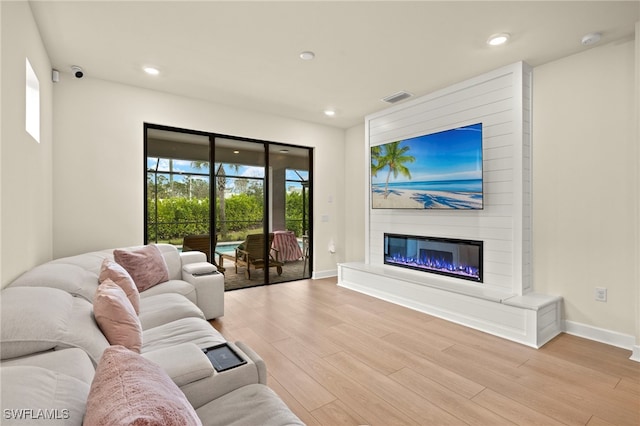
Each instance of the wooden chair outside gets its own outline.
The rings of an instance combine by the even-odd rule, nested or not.
[[[235,251],[235,270],[237,275],[238,270],[238,266],[246,267],[245,276],[247,279],[251,279],[251,268],[258,269],[265,269],[265,266],[272,267],[276,267],[278,275],[282,274],[284,263],[279,260],[279,255],[278,251],[272,247],[273,239],[273,233],[270,233],[268,242],[269,250],[268,259],[264,260],[265,241],[264,234],[248,234],[245,240]]]
[[[303,245],[302,249],[303,255],[303,278],[307,277],[306,276],[307,265],[309,260],[310,246],[309,237],[306,233],[302,237]]]
[[[225,269],[222,266],[222,261],[216,262],[214,257],[210,253],[211,242],[210,239],[210,235],[206,234],[199,235],[188,235],[183,238],[183,245],[182,252],[193,251],[198,251],[202,252],[206,255],[207,261],[213,263],[217,267],[220,272],[224,272]],[[217,243],[217,239],[215,236],[213,241],[214,247]]]

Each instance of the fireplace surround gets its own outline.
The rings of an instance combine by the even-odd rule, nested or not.
[[[384,233],[384,264],[452,277],[471,281],[479,283],[483,283],[483,242],[479,241],[423,236],[405,235]]]
[[[531,107],[532,69],[526,64],[518,62],[365,117],[365,132],[368,148],[474,122],[483,122],[483,210],[466,211],[454,210],[428,212],[396,209],[368,209],[365,222],[364,260],[338,264],[338,285],[395,303],[444,319],[534,347],[540,347],[561,332],[561,297],[534,292],[532,276],[532,182]],[[385,263],[384,233],[441,236],[482,241],[481,280],[468,281],[438,274],[391,266]],[[453,252],[435,247],[432,254],[449,257],[437,252]],[[367,191],[364,204],[371,207],[371,197]],[[416,165],[408,162],[407,167],[418,176],[419,170],[410,169]],[[363,162],[368,165],[370,157]]]

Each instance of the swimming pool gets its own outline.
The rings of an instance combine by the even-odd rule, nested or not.
[[[237,241],[233,242],[218,242],[215,248],[215,251],[222,254],[231,255],[235,255],[235,249],[244,241]],[[298,238],[298,243],[302,251],[303,245],[302,241]]]
[[[215,251],[223,254],[227,254],[234,255],[235,253],[235,249],[243,242],[241,241],[237,241],[235,242],[219,242],[216,246]]]

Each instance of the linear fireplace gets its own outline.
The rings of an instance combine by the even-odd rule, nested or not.
[[[389,265],[454,277],[481,283],[483,279],[483,242],[470,240],[391,234],[384,233],[384,263]]]

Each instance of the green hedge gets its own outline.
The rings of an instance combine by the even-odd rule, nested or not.
[[[209,234],[209,198],[200,199],[179,197],[161,199],[157,200],[157,228],[156,224],[156,205],[153,200],[148,200],[148,235],[149,241],[181,241],[183,236],[193,234]],[[237,194],[225,199],[225,206],[226,232],[235,232],[258,228],[262,226],[264,215],[264,207],[261,199],[248,194]],[[302,197],[300,193],[292,192],[287,194],[286,204],[287,216],[287,229],[295,231],[297,236],[302,234]],[[219,200],[216,200],[216,212],[220,213]],[[220,225],[219,214],[217,220]]]
[[[209,199],[168,198],[158,200],[157,205],[157,224],[156,221],[156,206],[152,200],[148,200],[148,237],[150,241],[165,241],[180,238],[186,235],[197,234],[209,234]]]

